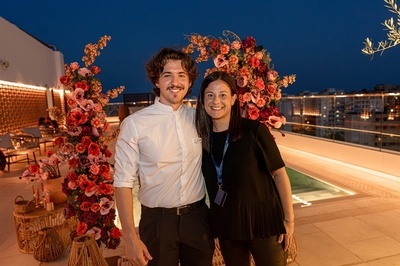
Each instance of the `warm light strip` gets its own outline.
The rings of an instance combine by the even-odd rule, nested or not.
[[[60,94],[63,94],[64,90],[60,89],[54,89],[54,91]]]
[[[45,87],[41,87],[37,86],[29,85],[18,83],[11,82],[0,80],[0,85],[11,86],[21,88],[30,89],[41,90],[45,91],[46,89]]]

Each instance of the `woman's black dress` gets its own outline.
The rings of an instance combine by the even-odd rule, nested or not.
[[[223,159],[222,188],[228,194],[223,208],[214,203],[218,188],[216,170],[209,152],[203,151],[203,159],[202,168],[210,201],[211,233],[213,237],[228,238],[235,240],[250,240],[256,237],[268,237],[285,233],[285,229],[283,224],[284,216],[279,196],[271,172],[285,166],[273,137],[266,126],[257,121],[243,119],[243,138],[235,142],[230,143]],[[218,164],[221,162],[227,131],[211,134],[212,150],[215,160]]]

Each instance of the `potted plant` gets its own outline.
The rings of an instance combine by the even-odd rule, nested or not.
[[[63,179],[60,170],[60,164],[61,162],[58,155],[52,151],[46,151],[47,158],[39,160],[38,164],[31,164],[28,169],[24,171],[22,175],[18,178],[24,179],[28,182],[32,181],[36,181],[40,183],[42,188],[42,192],[48,201],[56,204],[61,204],[66,202],[67,197],[62,191],[62,185]],[[41,200],[40,192],[33,188],[33,192],[38,202]]]

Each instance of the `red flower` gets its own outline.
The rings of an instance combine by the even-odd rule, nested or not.
[[[74,180],[78,180],[78,176],[76,172],[74,171],[70,171],[69,173],[68,171],[66,178],[67,176],[67,179],[72,181]]]
[[[72,125],[77,126],[81,125],[82,124],[86,123],[87,119],[88,119],[86,115],[84,114],[80,108],[76,108],[70,111],[70,116],[66,119],[70,121]]]
[[[96,212],[100,210],[100,208],[101,208],[99,203],[95,202],[97,203],[93,203],[91,206],[91,210],[92,212]]]
[[[99,156],[100,154],[100,148],[98,144],[93,142],[89,145],[88,150],[88,154],[95,156]]]
[[[97,73],[98,75],[101,71],[101,69],[100,68],[96,66],[92,66],[91,68],[91,72],[96,75]]]
[[[88,226],[85,222],[81,221],[79,221],[77,227],[76,231],[78,235],[82,235],[85,234],[88,228]]]
[[[211,50],[212,49],[217,49],[219,45],[219,41],[216,39],[212,39],[210,43]]]
[[[64,138],[62,137],[58,137],[54,140],[54,144],[57,146],[61,146],[64,142]]]
[[[76,151],[81,154],[85,152],[86,150],[86,146],[82,143],[78,143],[75,147]]]
[[[123,90],[124,86],[102,93],[102,86],[99,80],[94,76],[101,72],[100,68],[92,64],[110,39],[110,36],[104,36],[95,44],[88,44],[84,50],[85,54],[82,58],[85,65],[82,67],[76,62],[64,66],[66,75],[60,78],[60,81],[72,90],[67,100],[69,110],[65,118],[67,129],[66,136],[57,140],[58,147],[57,155],[67,161],[70,168],[63,185],[63,192],[69,197],[63,215],[67,218],[74,216],[79,220],[78,226],[71,236],[86,234],[93,234],[99,242],[105,244],[107,248],[115,249],[120,244],[120,233],[115,228],[114,222],[116,213],[112,199],[114,195],[112,184],[112,172],[106,159],[111,157],[112,153],[107,146],[109,141],[116,138],[119,134],[114,134],[110,137],[104,137],[104,133],[110,130],[110,125],[106,121],[106,116],[104,108],[108,103],[110,98],[116,98]]]
[[[108,158],[112,156],[112,153],[109,149],[105,149],[103,152],[106,157]]]
[[[73,157],[75,158],[70,158],[72,159],[68,160],[68,165],[69,163],[70,168],[77,168],[79,166],[79,162],[77,158]]]
[[[89,85],[84,81],[79,81],[75,83],[75,88],[79,88],[85,91],[88,91],[89,89]]]
[[[121,237],[121,233],[119,229],[120,228],[114,227],[112,229],[111,227],[110,233],[110,237],[114,238],[118,238]]]
[[[249,107],[248,114],[250,119],[255,120],[259,117],[259,109],[255,107]]]
[[[69,77],[67,76],[61,76],[60,78],[60,82],[65,85],[66,84],[68,83],[69,79]]]
[[[85,201],[80,204],[80,209],[83,211],[89,211],[91,207],[92,203],[88,201]]]
[[[224,71],[234,78],[238,87],[238,99],[242,115],[247,118],[258,120],[263,123],[268,123],[268,116],[264,115],[260,115],[260,113],[266,114],[265,110],[275,107],[281,96],[281,88],[286,86],[295,82],[295,75],[285,76],[281,79],[276,71],[270,68],[271,59],[269,53],[261,46],[256,44],[256,40],[251,36],[247,37],[242,40],[234,33],[229,31],[224,31],[223,34],[227,39],[197,35],[199,34],[194,34],[187,36],[190,44],[182,50],[190,55],[196,51],[198,52],[196,62],[200,62],[207,61],[211,59],[214,63],[214,67],[206,70],[206,75],[216,71]]]
[[[81,140],[81,143],[85,145],[86,149],[92,141],[90,136],[83,136]]]
[[[36,164],[32,164],[29,166],[29,170],[33,175],[39,173],[40,167]]]
[[[101,183],[98,187],[97,189],[99,193],[107,195],[112,195],[114,192],[113,186],[111,184]]]

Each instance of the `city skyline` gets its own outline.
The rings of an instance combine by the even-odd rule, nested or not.
[[[374,86],[381,84],[400,84],[400,77],[397,64],[400,56],[400,49],[396,48],[385,51],[382,55],[377,54],[373,59],[361,53],[366,37],[371,38],[375,43],[386,38],[383,21],[395,15],[386,8],[383,0],[330,1],[321,5],[318,0],[311,0],[306,3],[290,0],[283,3],[260,3],[255,1],[222,3],[208,0],[198,4],[175,1],[164,3],[154,3],[121,1],[117,4],[101,0],[92,6],[85,6],[76,1],[62,2],[51,2],[46,0],[40,5],[32,2],[12,1],[0,11],[2,17],[43,42],[53,46],[63,54],[65,63],[80,62],[86,43],[95,43],[102,35],[110,35],[112,39],[96,62],[103,71],[100,77],[105,90],[125,84],[126,93],[151,92],[152,86],[146,76],[144,66],[147,61],[159,48],[167,46],[181,48],[188,44],[184,34],[196,33],[222,37],[222,30],[231,30],[243,39],[248,36],[253,36],[271,55],[273,65],[280,75],[297,74],[296,82],[281,93],[294,94],[305,90],[320,91],[329,88],[347,91],[372,90]],[[211,62],[198,64],[200,75],[195,84],[192,96],[196,96],[206,68],[210,67]]]

